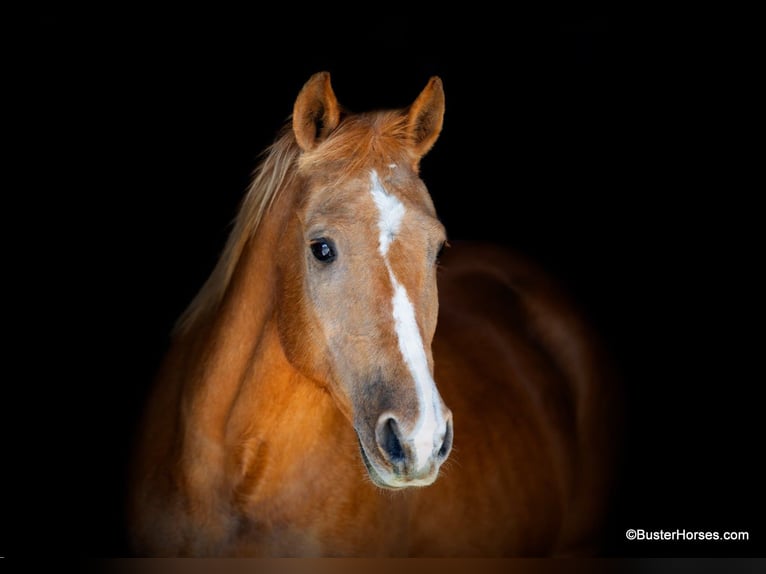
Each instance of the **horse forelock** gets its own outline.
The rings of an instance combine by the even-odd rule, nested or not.
[[[334,172],[335,176],[340,179],[350,178],[365,174],[375,167],[405,161],[413,164],[418,158],[413,154],[405,116],[401,112],[387,110],[357,114],[346,117],[331,135],[314,149],[302,154],[298,163],[299,170],[305,173],[333,165],[342,167]]]

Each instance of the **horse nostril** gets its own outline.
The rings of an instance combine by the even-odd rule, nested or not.
[[[449,417],[446,423],[446,429],[444,439],[442,445],[437,454],[438,458],[442,460],[446,459],[450,452],[452,447],[453,439],[453,426],[452,419],[453,418]]]
[[[379,420],[376,432],[376,437],[379,447],[382,451],[385,457],[396,467],[404,463],[405,457],[405,453],[401,441],[399,428],[395,419],[390,416],[384,416]]]

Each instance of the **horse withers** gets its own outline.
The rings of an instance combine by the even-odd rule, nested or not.
[[[262,158],[217,266],[177,325],[140,425],[129,502],[129,527],[137,556],[533,556],[597,552],[613,479],[617,391],[603,352],[587,323],[553,281],[532,264],[504,247],[482,243],[454,242],[445,249],[447,235],[419,173],[419,163],[442,131],[445,101],[442,82],[435,76],[407,109],[352,113],[338,103],[327,72],[311,76],[297,97],[291,119]]]

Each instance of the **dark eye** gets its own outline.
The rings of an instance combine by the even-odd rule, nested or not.
[[[336,257],[335,247],[331,240],[325,238],[321,238],[311,242],[310,248],[315,258],[320,261],[326,263],[333,261]]]

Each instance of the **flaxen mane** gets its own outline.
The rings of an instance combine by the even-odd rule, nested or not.
[[[302,154],[288,122],[271,146],[266,149],[243,200],[220,259],[206,282],[176,323],[175,331],[179,333],[187,332],[204,317],[216,310],[229,284],[246,242],[255,235],[260,223],[279,193],[294,180],[296,171],[309,170],[322,163],[343,161],[343,169],[336,172],[338,179],[332,183],[341,184],[344,174],[356,173],[373,158],[380,163],[395,163],[404,160],[414,164],[417,159],[408,153],[409,147],[401,143],[407,141],[407,123],[400,111],[381,111],[350,116],[343,121],[326,141],[315,149]]]
[[[273,144],[264,151],[262,160],[256,169],[251,183],[245,195],[222,254],[211,274],[201,289],[176,323],[175,330],[178,334],[187,332],[204,317],[216,310],[224,295],[246,243],[256,232],[264,216],[280,191],[288,185],[295,175],[294,163],[300,152],[288,123]]]

